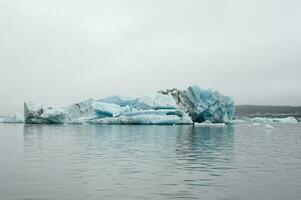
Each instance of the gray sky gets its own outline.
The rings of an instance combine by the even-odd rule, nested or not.
[[[23,101],[28,100],[55,105],[67,104],[91,97],[97,98],[115,94],[132,95],[147,93],[166,88],[185,88],[195,83],[203,87],[211,87],[235,97],[237,104],[301,105],[301,0],[295,0],[203,0],[160,0],[138,1],[64,0],[0,0],[0,114],[23,110]]]

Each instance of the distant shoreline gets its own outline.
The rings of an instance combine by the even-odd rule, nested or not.
[[[236,105],[236,107],[235,118],[250,117],[294,117],[298,119],[299,122],[301,119],[301,106],[277,106],[257,105]]]

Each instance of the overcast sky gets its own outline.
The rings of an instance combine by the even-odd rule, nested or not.
[[[27,100],[54,105],[66,104],[92,97],[98,98],[114,94],[131,95],[148,93],[167,88],[177,88],[184,89],[193,84],[214,88],[224,93],[235,97],[237,104],[301,105],[301,0],[295,0],[180,0],[117,1],[85,0],[80,1],[72,0],[0,0],[0,114],[23,110],[23,101]]]

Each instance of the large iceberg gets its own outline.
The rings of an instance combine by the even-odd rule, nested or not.
[[[32,102],[24,102],[24,109],[25,123],[44,123],[48,124],[57,123],[80,123],[103,124],[192,124],[196,122],[200,123],[205,121],[215,123],[226,123],[232,120],[235,110],[234,102],[233,98],[223,95],[216,91],[209,89],[203,89],[197,86],[192,86],[183,91],[176,89],[160,91],[152,95],[134,97],[112,96],[96,100],[91,99],[66,106],[49,106],[41,104],[36,104]]]

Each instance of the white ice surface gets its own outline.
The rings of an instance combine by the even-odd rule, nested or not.
[[[279,118],[266,118],[260,117],[256,117],[254,118],[250,118],[249,120],[254,123],[298,123],[297,119],[293,117]]]
[[[20,113],[13,113],[5,116],[1,116],[0,119],[0,123],[24,123],[24,115]]]
[[[113,96],[97,100],[93,99],[89,99],[78,103],[71,104],[67,106],[49,106],[41,104],[36,104],[32,102],[25,102],[24,107],[25,123],[96,123],[125,124],[192,124],[194,120],[199,122],[206,121],[214,123],[221,123],[230,121],[233,117],[235,108],[233,99],[216,91],[208,89],[203,89],[197,86],[193,86],[184,91],[176,90],[184,97],[180,100],[178,97],[160,92],[151,95],[134,97]]]

